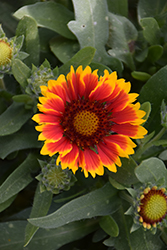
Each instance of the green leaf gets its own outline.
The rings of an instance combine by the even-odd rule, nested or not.
[[[89,0],[81,1],[73,0],[73,3],[75,11],[75,21],[69,21],[68,26],[76,36],[79,42],[81,49],[87,46],[91,46],[95,48],[96,50],[95,58],[94,58],[97,62],[101,62],[103,57],[105,57],[107,54],[105,50],[105,44],[107,43],[108,35],[108,21],[106,17],[107,17],[107,6],[106,1],[94,0]]]
[[[126,18],[122,16],[116,15],[112,13],[109,13],[110,31],[109,39],[107,45],[112,49],[107,52],[113,57],[117,58],[125,63],[131,70],[135,70],[135,67],[132,55],[134,42],[137,38],[138,33],[134,25]],[[131,44],[133,46],[130,48]]]
[[[97,69],[98,69],[98,74],[99,76],[103,76],[104,74],[104,70],[108,70],[110,74],[111,73],[112,73],[111,69],[105,65],[98,63],[96,63],[92,62],[91,64],[90,62],[90,67],[91,67],[93,71]]]
[[[29,67],[20,60],[18,59],[14,59],[12,62],[12,72],[15,78],[24,89],[25,89],[28,83],[27,82],[27,77],[28,79],[31,73],[31,71]]]
[[[4,202],[0,204],[0,212],[4,211],[7,207],[8,208],[15,199],[17,195],[15,195],[13,196]]]
[[[31,173],[38,170],[39,166],[37,159],[32,155],[30,154],[22,164],[15,170],[11,173],[11,174],[4,182],[0,187],[0,203],[3,203],[26,187],[33,179],[31,176]]]
[[[154,186],[156,182],[161,179],[164,178],[166,179],[166,185],[167,183],[167,171],[164,163],[160,159],[153,157],[143,161],[142,162],[135,170],[135,173],[140,182],[145,183],[151,182]]]
[[[3,147],[0,147],[0,157],[1,159],[5,159],[8,155],[16,151],[25,149],[34,148],[40,148],[42,147],[42,143],[39,141],[38,140],[38,134],[34,127],[32,126],[24,125],[18,132],[5,136],[1,137],[0,140]]]
[[[29,250],[38,250],[36,249],[45,250],[55,250],[60,249],[60,247],[70,242],[80,239],[96,230],[97,228],[97,220],[93,219],[94,220],[74,222],[59,228],[50,230],[40,229],[38,231],[35,235],[30,243],[27,247],[23,248],[24,242],[24,234],[27,223],[26,221],[16,221],[6,222],[0,223],[0,249],[7,250],[24,250],[22,249]]]
[[[141,18],[150,17],[155,17],[159,19],[160,19],[160,15],[164,20],[165,23],[164,13],[165,14],[167,10],[167,4],[166,0],[146,0],[148,1],[143,0],[139,0],[138,6],[137,11],[138,9],[138,13],[139,21]]]
[[[166,161],[167,159],[167,150],[164,150],[161,154],[160,152],[159,158],[164,161]]]
[[[128,17],[128,0],[121,0],[117,1],[113,0],[107,0],[108,7],[109,11],[115,14],[122,16]]]
[[[33,100],[34,101],[32,96],[25,94],[19,94],[21,95],[16,95],[11,98],[15,101],[15,102],[29,104],[33,104]]]
[[[67,62],[59,68],[59,74],[67,74],[70,70],[70,66],[73,65],[75,70],[81,65],[82,65],[84,69],[86,66],[90,64],[93,58],[95,53],[95,49],[92,47],[86,47],[82,49]]]
[[[117,237],[119,234],[119,228],[116,222],[111,215],[106,215],[108,216],[103,216],[100,221],[99,223],[101,228],[109,235],[113,237]]]
[[[153,45],[149,47],[148,52],[148,60],[152,63],[153,63],[159,60],[163,54],[163,47],[159,45]]]
[[[142,103],[142,104],[140,108],[142,110],[146,112],[145,116],[141,119],[143,119],[147,121],[148,118],[151,112],[151,106],[150,102],[146,102]]]
[[[125,188],[125,186],[124,186],[119,183],[114,179],[110,176],[109,177],[109,181],[113,187],[119,190],[124,190]]]
[[[40,47],[39,40],[38,29],[36,21],[31,17],[27,16],[24,16],[20,21],[17,27],[16,34],[17,36],[24,35],[24,43],[22,48],[23,50],[24,51],[29,54],[28,58],[25,59],[25,63],[29,65],[30,66],[33,64],[38,65],[39,63],[39,59]]]
[[[41,3],[37,3],[30,5],[25,6],[21,8],[14,13],[14,16],[19,19],[20,19],[24,16],[28,16],[34,18],[36,21],[38,26],[40,27],[44,27],[50,29],[67,38],[71,39],[75,39],[74,35],[71,33],[67,26],[67,23],[74,18],[73,13],[66,8],[64,6],[54,2],[43,2]]]
[[[53,195],[51,192],[46,191],[42,193],[40,193],[40,184],[38,184],[37,188],[35,193],[34,200],[30,216],[30,218],[44,216],[47,214],[48,210],[49,210]],[[24,247],[28,245],[34,235],[38,229],[39,228],[33,225],[28,222],[28,223],[25,230],[25,243]]]
[[[77,41],[68,39],[61,37],[54,37],[50,42],[50,46],[51,50],[58,59],[63,63],[65,63],[71,59],[79,50],[79,45]]]
[[[0,115],[0,136],[4,136],[7,135],[12,134],[20,129],[24,123],[26,123],[28,119],[32,116],[32,111],[30,110],[25,110],[24,105],[19,103],[13,103],[12,105],[8,107],[8,108],[5,112]]]
[[[167,100],[167,80],[166,82],[167,76],[167,66],[166,66],[162,68],[159,71],[151,77],[142,88],[140,92],[139,98],[138,98],[140,103],[141,103],[149,101],[151,104],[151,106],[152,110],[149,118],[146,124],[145,125],[147,129],[151,132],[155,130],[156,134],[161,128],[160,108],[162,100]]]
[[[29,222],[33,224],[34,225],[45,228],[56,228],[60,226],[64,225],[70,222],[79,220],[84,219],[91,218],[95,216],[99,216],[106,215],[113,213],[117,208],[118,204],[117,205],[116,190],[108,183],[103,187],[78,198],[75,199],[67,203],[55,212],[47,216],[39,218],[29,219]]]
[[[156,20],[152,17],[147,17],[142,19],[141,18],[140,23],[143,29],[143,35],[144,37],[150,45],[153,45],[160,44],[160,40],[161,34],[159,26]]]
[[[142,139],[141,140],[143,145],[144,145],[152,139],[155,133],[155,131],[151,132],[153,133],[148,134]]]
[[[122,65],[118,59],[110,57],[107,53],[105,48],[108,38],[108,32],[109,28],[108,21],[108,16],[107,5],[106,0],[103,1],[99,0],[87,0],[83,1],[73,0],[73,3],[75,11],[75,21],[68,22],[68,26],[78,39],[81,49],[88,46],[95,47],[96,51],[94,58],[94,62],[105,64],[113,69],[118,71],[122,71]]]
[[[0,11],[0,23],[2,24],[6,34],[7,34],[8,37],[10,37],[14,36],[16,27],[17,27],[17,21],[13,16],[12,14],[16,7],[16,4],[15,7],[11,5],[11,3],[7,1],[3,1],[5,2],[1,2]],[[2,35],[2,31],[0,31],[0,36]]]
[[[133,78],[141,81],[145,81],[144,82],[148,80],[151,76],[151,75],[145,72],[135,71],[134,70],[131,74]]]
[[[125,158],[123,158],[121,159],[122,165],[120,168],[117,168],[117,173],[110,172],[108,171],[109,176],[110,176],[116,181],[120,184],[124,186],[130,186],[138,182],[138,180],[135,175],[134,170],[137,166],[137,163],[130,157],[129,159]]]

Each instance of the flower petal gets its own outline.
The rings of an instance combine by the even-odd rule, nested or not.
[[[38,123],[41,124],[43,123],[56,124],[59,122],[60,118],[60,117],[54,115],[46,114],[36,114],[32,117],[32,121],[33,120]]]
[[[112,111],[112,121],[119,124],[126,123],[128,122],[135,125],[139,125],[145,121],[142,119],[141,119],[145,114],[146,113],[142,110],[139,110],[139,106],[138,103],[134,105],[132,104],[129,105],[119,112]]]
[[[93,177],[93,178],[97,175],[95,174],[102,175],[104,174],[104,169],[102,163],[98,154],[97,154],[93,151],[89,149],[85,149],[84,151],[85,163],[86,164],[83,170],[86,178],[87,176],[88,178],[88,171]]]
[[[44,108],[48,109],[52,109],[62,113],[64,112],[65,106],[63,100],[58,96],[52,93],[48,92],[47,93],[47,97],[39,97],[39,101],[42,103]]]
[[[147,134],[147,130],[144,127],[136,125],[133,125],[129,123],[124,123],[126,124],[113,124],[112,127],[112,131],[116,132],[116,133],[131,137],[132,138],[137,139],[142,138]]]
[[[62,137],[59,141],[55,142],[47,142],[47,141],[45,142],[43,147],[42,148],[40,153],[43,155],[47,155],[52,156],[58,152],[63,156],[65,155],[72,150],[72,146],[69,140],[64,137]]]
[[[72,146],[72,150],[70,152],[63,156],[61,155],[58,156],[57,161],[58,162],[62,161],[61,162],[62,169],[66,169],[68,167],[70,170],[71,168],[73,172],[75,175],[75,173],[78,168],[77,162],[76,159],[77,159],[79,154],[79,150],[77,146],[74,143]]]
[[[42,131],[43,132],[39,135],[38,140],[47,140],[49,142],[55,142],[61,139],[63,135],[63,130],[59,123],[55,124],[51,124],[41,125],[39,127],[40,130],[36,127],[36,131],[37,129],[38,131]]]
[[[98,84],[98,79],[97,70],[96,70],[92,72],[91,73],[91,68],[88,66],[87,66],[82,73],[81,78],[85,85],[85,89],[84,96],[85,98],[89,98],[88,97],[91,91],[95,89]]]

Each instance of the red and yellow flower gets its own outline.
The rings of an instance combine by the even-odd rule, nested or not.
[[[86,178],[89,172],[94,178],[96,174],[100,175],[104,175],[104,166],[113,172],[117,171],[116,165],[120,167],[121,165],[120,157],[127,157],[134,152],[135,143],[129,138],[143,138],[147,131],[140,125],[145,121],[142,119],[146,113],[141,110],[138,102],[133,104],[139,94],[129,93],[131,86],[130,82],[127,82],[123,79],[117,79],[116,71],[110,74],[106,69],[103,76],[98,79],[97,70],[92,72],[90,67],[88,66],[83,70],[81,65],[75,72],[71,65],[71,69],[66,78],[64,75],[60,75],[57,80],[48,80],[48,86],[41,86],[41,92],[44,97],[39,97],[38,109],[42,113],[34,115],[32,119],[40,125],[36,126],[36,130],[41,132],[38,139],[45,141],[40,154],[52,156],[57,153],[60,153],[56,161],[61,162],[62,169],[69,168],[75,173],[79,166],[84,172]]]

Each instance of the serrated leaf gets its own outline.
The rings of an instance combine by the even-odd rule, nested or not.
[[[31,173],[38,170],[39,166],[36,157],[30,154],[26,159],[17,169],[13,171],[10,175],[4,182],[0,187],[0,203],[2,203],[6,201],[19,192],[27,186],[33,179],[31,176]]]
[[[133,44],[134,42],[137,38],[137,31],[135,27],[127,18],[111,13],[109,13],[110,31],[109,39],[107,44],[112,49],[107,52],[112,56],[117,58],[125,63],[131,70],[135,70],[135,67],[132,55],[132,53],[130,50],[130,44],[134,45]],[[133,45],[132,47],[132,52],[133,50]]]
[[[44,27],[53,30],[59,34],[70,39],[75,39],[75,37],[70,31],[67,26],[67,23],[74,18],[73,13],[66,8],[64,6],[54,2],[40,2],[42,3],[37,3],[30,5],[25,6],[21,8],[14,13],[14,16],[19,19],[26,15],[35,19],[39,27]]]
[[[50,192],[46,191],[42,193],[40,191],[40,184],[38,184],[37,188],[35,193],[34,200],[30,216],[30,218],[44,216],[46,215],[49,209],[52,199],[53,194]],[[32,238],[38,229],[39,228],[33,225],[28,222],[28,223],[25,230],[25,243],[24,247],[28,245],[30,242]]]
[[[119,228],[116,222],[112,217],[111,215],[106,215],[108,216],[104,216],[101,218],[99,223],[101,228],[109,235],[113,237],[117,237],[119,233]]]
[[[12,62],[12,72],[15,78],[24,89],[25,89],[28,83],[27,84],[27,79],[30,75],[31,71],[29,67],[20,60],[18,59],[14,59]]]
[[[93,218],[91,217],[98,216],[107,215],[112,213],[117,209],[118,203],[117,204],[118,201],[116,197],[116,193],[117,191],[108,183],[103,187],[78,198],[75,199],[67,203],[55,212],[47,216],[39,218],[29,219],[29,222],[33,224],[34,225],[44,228],[56,228],[63,225],[70,223],[68,222],[76,221],[82,219]]]
[[[0,115],[0,136],[3,136],[11,134],[18,131],[27,121],[32,115],[32,111],[30,110],[25,110],[24,105],[19,103],[13,103],[12,105],[8,107],[8,108],[5,112]]]
[[[167,90],[166,92],[167,86],[167,80],[166,82],[167,76],[167,66],[166,66],[162,68],[159,71],[151,77],[142,88],[138,99],[140,103],[149,102],[151,103],[151,107],[152,111],[151,110],[150,116],[146,124],[145,125],[147,129],[151,132],[155,130],[156,134],[161,128],[160,109],[161,104],[163,99],[166,100],[167,100]]]
[[[16,34],[17,36],[24,35],[24,43],[22,48],[23,50],[24,51],[29,54],[28,58],[25,59],[25,63],[30,66],[33,64],[38,65],[39,63],[39,57],[40,49],[39,38],[38,29],[36,21],[32,17],[26,16],[24,16],[20,21],[17,27]]]
[[[165,164],[160,159],[153,157],[143,161],[142,162],[135,170],[135,173],[140,182],[145,183],[149,183],[149,182],[155,185],[155,183],[159,180],[163,178],[165,178],[166,185],[167,183],[167,172]]]
[[[112,68],[114,70],[121,72],[123,68],[122,65],[118,59],[110,57],[106,51],[105,47],[108,39],[108,29],[109,31],[108,16],[107,5],[106,0],[103,1],[99,0],[89,0],[83,1],[73,0],[73,3],[75,11],[75,21],[70,21],[68,24],[69,29],[74,33],[78,40],[80,45],[81,49],[88,46],[95,47],[96,51],[94,58],[94,62],[105,64]]]
[[[86,66],[90,64],[93,58],[95,53],[95,49],[92,47],[86,47],[82,49],[77,53],[67,62],[59,68],[59,74],[66,74],[70,71],[70,67],[72,64],[75,70],[81,65],[82,65],[84,69]]]

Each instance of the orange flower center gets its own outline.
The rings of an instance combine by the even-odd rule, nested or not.
[[[161,190],[157,190],[151,189],[148,193],[143,196],[145,197],[141,199],[140,212],[141,213],[139,213],[145,223],[152,225],[153,224],[162,221],[162,220],[165,216],[167,211],[167,198],[163,191]]]
[[[74,143],[82,149],[89,147],[93,147],[101,141],[102,141],[104,136],[111,134],[111,127],[112,123],[110,113],[107,109],[106,104],[99,101],[93,101],[82,99],[80,100],[74,100],[70,103],[67,103],[64,114],[62,118],[60,123],[64,130],[64,135],[70,139],[71,143]]]
[[[74,117],[73,123],[76,130],[76,131],[82,135],[89,136],[96,132],[98,127],[99,122],[99,118],[98,117],[95,113],[85,110],[80,112]]]

